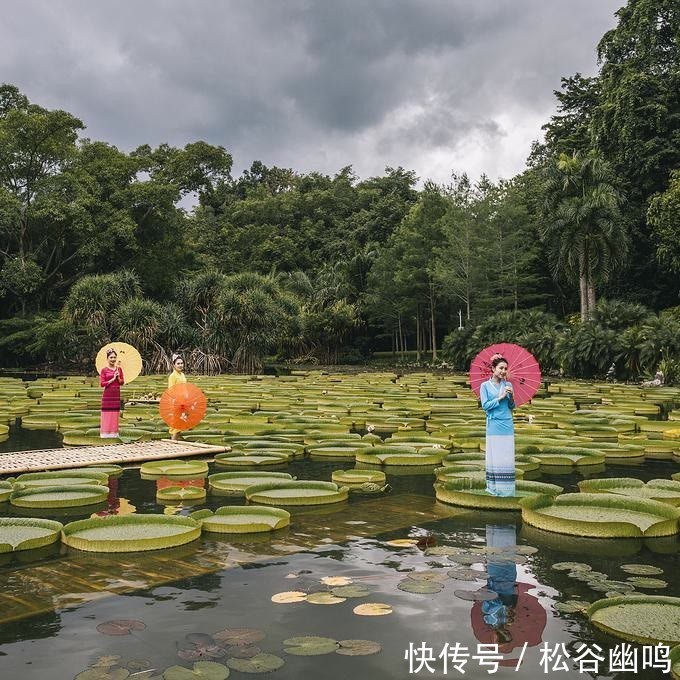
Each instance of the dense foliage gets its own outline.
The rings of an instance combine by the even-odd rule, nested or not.
[[[680,9],[674,0],[631,0],[617,13],[618,23],[598,44],[599,71],[594,77],[567,76],[557,96],[557,112],[545,125],[545,141],[534,146],[525,171],[509,180],[472,179],[461,173],[445,185],[423,183],[409,169],[387,167],[382,175],[360,180],[348,166],[333,176],[253,163],[240,177],[232,176],[232,157],[226,149],[199,141],[180,148],[142,146],[129,153],[82,136],[84,123],[65,111],[43,109],[10,84],[0,88],[0,365],[87,365],[97,348],[114,337],[138,345],[151,369],[165,370],[172,351],[184,351],[190,371],[261,371],[266,355],[293,361],[329,363],[366,360],[374,352],[391,352],[396,359],[446,360],[462,369],[483,344],[508,339],[529,346],[547,370],[585,376],[601,375],[615,361],[620,377],[635,378],[664,366],[670,375],[680,358],[678,315],[664,310],[678,305],[680,260]],[[197,206],[188,214],[180,205],[189,195]]]

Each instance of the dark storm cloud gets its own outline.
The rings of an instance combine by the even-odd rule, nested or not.
[[[351,163],[361,176],[380,172],[387,163],[415,169],[420,176],[444,181],[452,168],[497,176],[521,170],[531,142],[555,106],[552,94],[562,75],[595,71],[595,43],[613,24],[619,0],[486,0],[478,3],[471,0],[204,0],[195,1],[156,0],[108,2],[38,0],[6,4],[0,31],[0,80],[17,84],[33,100],[45,106],[69,110],[84,120],[89,137],[107,140],[125,149],[166,141],[178,145],[201,138],[226,147],[234,154],[237,171],[259,158],[267,163],[332,172]]]

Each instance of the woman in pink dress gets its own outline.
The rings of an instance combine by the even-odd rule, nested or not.
[[[117,353],[112,347],[106,351],[107,365],[100,372],[100,386],[104,388],[101,407],[100,438],[117,438],[119,434],[120,396],[120,387],[124,382],[123,370],[117,363]]]

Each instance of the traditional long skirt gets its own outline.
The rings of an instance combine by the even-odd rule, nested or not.
[[[120,398],[120,387],[116,384],[112,384],[104,389],[102,399],[100,423],[100,438],[117,438],[119,434]]]
[[[514,429],[512,421],[504,421],[494,420],[487,421],[486,438],[486,484],[488,493],[495,496],[515,496],[515,452]]]

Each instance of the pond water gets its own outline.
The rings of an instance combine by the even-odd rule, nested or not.
[[[273,675],[277,678],[322,677],[326,680],[355,678],[446,677],[488,678],[494,662],[482,645],[499,644],[500,675],[535,679],[552,671],[562,677],[633,677],[633,672],[611,671],[609,654],[623,643],[595,629],[581,613],[559,613],[554,604],[574,600],[595,601],[605,595],[552,565],[579,561],[617,581],[629,577],[620,567],[630,562],[658,566],[669,586],[644,592],[680,596],[677,538],[649,540],[576,539],[523,526],[519,513],[470,511],[435,501],[432,474],[388,474],[391,494],[309,509],[292,509],[291,526],[270,536],[248,535],[237,538],[202,538],[179,548],[148,553],[105,555],[79,552],[62,546],[0,559],[0,678],[71,678],[94,666],[84,678],[154,678],[175,664],[191,668],[186,649],[197,659],[225,662],[224,652],[205,642],[214,634],[229,628],[225,638],[245,643],[230,655],[255,654],[254,646],[286,661]],[[157,480],[143,480],[133,467],[111,482],[111,495],[99,514],[149,513],[188,514],[192,506],[160,505],[156,500]],[[284,639],[314,635],[335,640],[369,640],[380,644],[381,652],[364,656],[329,654],[302,657],[285,651]],[[342,576],[366,594],[325,606],[308,602],[274,603],[272,597],[285,591],[325,592],[345,581],[321,581]],[[293,461],[284,469],[299,479],[330,480],[332,470],[354,468],[354,463],[305,459]],[[0,451],[48,448],[61,445],[57,432],[13,430]],[[647,462],[645,466],[609,465],[600,477],[666,478],[679,467],[672,462]],[[580,473],[540,476],[540,480],[576,491]],[[65,522],[90,516],[91,512],[76,508],[63,512],[29,513]],[[427,572],[420,581],[434,584],[430,593],[408,592],[408,573]],[[392,612],[378,617],[354,613],[357,606],[368,603],[386,604]],[[466,592],[490,587],[498,597],[487,602],[466,600]],[[577,656],[602,656],[598,673],[580,668]],[[200,507],[215,508],[243,500],[210,496]],[[658,670],[638,667],[638,679],[666,677]],[[420,544],[403,547],[389,541],[416,538]],[[5,504],[0,515],[18,515],[17,509]],[[546,667],[543,644],[547,642],[552,656]],[[232,669],[230,678],[249,677],[244,672]],[[108,621],[138,622],[106,627]],[[205,479],[185,483],[208,484]]]

